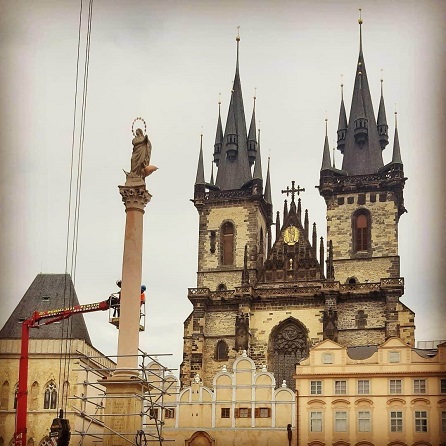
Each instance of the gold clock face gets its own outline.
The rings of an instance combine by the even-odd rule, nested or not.
[[[299,232],[298,228],[292,225],[291,224],[284,232],[284,241],[287,245],[291,245],[291,246],[297,243],[299,239]]]

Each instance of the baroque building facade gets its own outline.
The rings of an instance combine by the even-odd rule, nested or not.
[[[337,147],[343,155],[342,169],[337,169],[332,165],[326,132],[318,189],[326,204],[327,241],[318,238],[315,223],[310,227],[308,211],[302,211],[301,188],[293,182],[283,192],[287,195],[282,216],[273,214],[269,161],[264,182],[260,149],[260,133],[256,131],[255,101],[248,130],[246,123],[240,78],[238,37],[235,77],[224,132],[219,108],[213,157],[217,170],[215,180],[212,172],[209,182],[205,181],[202,144],[200,148],[193,202],[199,214],[199,225],[197,285],[187,292],[194,309],[184,323],[184,347],[180,375],[181,385],[188,385],[197,373],[209,387],[214,375],[226,364],[230,368],[242,350],[246,350],[258,368],[265,366],[273,373],[277,383],[285,381],[294,390],[295,365],[308,355],[311,347],[328,338],[346,347],[381,344],[391,337],[399,337],[406,344],[414,347],[414,313],[401,302],[404,289],[398,253],[398,226],[401,215],[405,212],[403,194],[405,181],[397,128],[394,136],[392,161],[384,166],[382,152],[390,141],[382,88],[377,117],[373,109],[362,48],[362,24],[360,20],[360,46],[349,118],[342,97],[340,109]]]

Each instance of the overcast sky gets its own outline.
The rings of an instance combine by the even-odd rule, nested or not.
[[[385,163],[390,161],[393,142],[395,104],[398,111],[399,137],[407,182],[404,191],[407,213],[401,217],[399,236],[401,271],[406,287],[402,302],[416,312],[416,340],[446,339],[444,275],[445,269],[444,190],[445,84],[445,2],[429,1],[224,1],[95,1],[93,7],[78,244],[75,285],[81,304],[107,299],[121,275],[125,214],[118,188],[130,167],[132,120],[143,116],[153,146],[152,163],[160,168],[146,182],[153,197],[145,212],[143,281],[147,286],[147,328],[140,338],[141,348],[149,353],[172,353],[163,362],[177,369],[182,359],[183,322],[193,309],[187,298],[187,288],[196,286],[198,214],[191,202],[202,127],[206,175],[209,179],[217,118],[218,98],[221,92],[223,127],[225,122],[235,68],[237,26],[240,26],[240,73],[247,119],[249,125],[255,88],[257,92],[256,113],[260,128],[264,169],[270,153],[274,211],[284,209],[280,191],[293,181],[307,189],[301,199],[320,235],[325,236],[325,203],[317,190],[327,116],[330,145],[335,143],[342,74],[346,107],[349,112],[359,45],[358,7],[363,8],[363,50],[376,114],[379,101],[380,77],[384,78],[384,90],[391,141],[384,153]],[[37,274],[65,272],[70,170],[80,1],[4,1],[0,2],[0,71],[1,303],[0,322],[2,326]],[[96,313],[85,316],[94,345],[105,354],[117,354],[117,332],[103,313]],[[88,4],[84,4],[81,50],[81,92]],[[76,127],[75,140],[78,151],[80,127]],[[336,165],[341,166],[341,154],[336,151]]]

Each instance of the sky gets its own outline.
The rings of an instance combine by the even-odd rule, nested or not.
[[[182,361],[183,322],[193,309],[187,298],[187,287],[196,287],[198,214],[192,203],[201,132],[203,136],[205,175],[209,180],[220,93],[224,128],[235,70],[237,29],[240,25],[240,72],[246,116],[249,123],[255,93],[257,125],[260,129],[264,170],[270,155],[274,212],[283,210],[282,190],[293,181],[306,189],[301,203],[317,226],[319,236],[326,236],[325,205],[317,190],[327,118],[330,147],[334,144],[339,113],[341,75],[348,114],[359,47],[358,7],[362,9],[364,58],[376,114],[382,77],[391,140],[383,155],[385,164],[391,160],[395,108],[398,112],[398,131],[407,184],[404,190],[406,213],[401,217],[399,227],[399,251],[406,292],[401,301],[416,313],[416,341],[446,339],[445,304],[445,210],[443,170],[446,166],[444,153],[446,88],[445,2],[429,1],[161,1],[94,1],[92,12],[77,244],[66,230],[73,220],[74,199],[69,198],[72,146],[74,141],[74,166],[78,165],[81,136],[81,111],[87,25],[88,2],[83,2],[78,89],[75,96],[80,1],[4,1],[0,2],[0,204],[1,327],[38,273],[72,272],[78,297],[82,304],[104,300],[117,289],[114,282],[121,276],[125,212],[117,186],[125,183],[124,170],[130,170],[132,121],[143,116],[152,145],[152,163],[160,169],[147,179],[147,188],[153,197],[144,215],[143,282],[147,285],[146,331],[140,334],[140,349],[158,356],[167,366],[177,369]],[[103,312],[85,315],[94,346],[105,354],[116,355],[118,332]],[[342,155],[336,150],[336,164],[340,168]]]

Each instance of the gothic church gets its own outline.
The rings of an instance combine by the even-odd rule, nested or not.
[[[200,150],[193,200],[199,216],[198,269],[196,288],[190,288],[187,295],[194,309],[184,324],[184,346],[180,377],[182,386],[189,385],[194,375],[199,374],[205,385],[211,387],[213,377],[225,365],[231,366],[244,349],[259,369],[265,365],[275,375],[277,386],[285,380],[288,387],[295,389],[295,364],[307,356],[310,348],[325,339],[331,339],[346,347],[382,344],[388,337],[399,336],[408,345],[414,346],[414,313],[400,301],[404,291],[404,282],[400,275],[398,248],[398,225],[400,216],[405,212],[403,194],[405,180],[396,125],[392,161],[384,166],[382,152],[390,142],[382,89],[377,118],[374,113],[364,60],[360,20],[360,45],[350,112],[348,118],[342,96],[337,134],[337,148],[343,155],[342,169],[336,169],[332,163],[326,133],[318,189],[326,204],[327,241],[318,238],[315,224],[310,228],[308,212],[302,212],[301,189],[292,182],[285,191],[290,201],[285,203],[282,216],[273,213],[269,164],[264,182],[260,146],[260,133],[256,131],[255,102],[248,131],[246,124],[239,70],[239,38],[237,38],[237,60],[232,92],[224,133],[219,109],[213,156],[217,171],[215,178],[205,181],[202,146]]]

